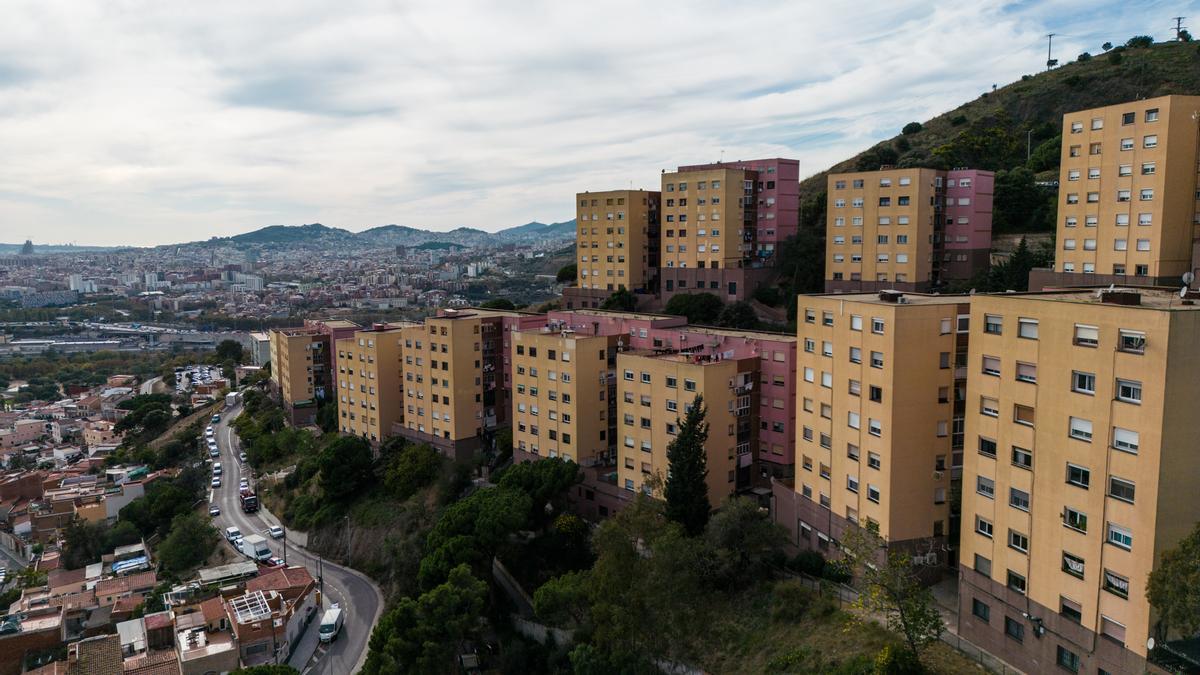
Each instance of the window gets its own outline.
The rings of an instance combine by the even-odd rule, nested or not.
[[[979,437],[978,442],[978,450],[980,454],[994,458],[996,457],[997,445],[996,441],[983,437]]]
[[[1073,371],[1072,376],[1072,391],[1090,395],[1094,395],[1095,391],[1095,375],[1091,373],[1087,373],[1078,371]]]
[[[857,347],[849,347],[849,358],[850,362],[855,363],[861,363],[861,348]]]
[[[1123,598],[1128,598],[1129,586],[1128,578],[1106,569],[1103,573],[1102,586],[1104,590]]]
[[[1023,553],[1028,553],[1029,545],[1029,540],[1026,535],[1010,529],[1009,531],[1008,542],[1009,547]]]
[[[1137,453],[1139,445],[1139,432],[1117,427],[1113,427],[1113,440],[1112,445],[1116,449],[1135,454]]]
[[[1015,488],[1010,488],[1010,495],[1009,504],[1013,507],[1025,511],[1029,511],[1030,507],[1030,496],[1028,492]]]
[[[1078,673],[1080,668],[1080,659],[1076,654],[1060,645],[1056,646],[1057,651],[1056,664],[1072,673]]]
[[[877,470],[881,468],[881,458],[879,454],[872,452],[868,452],[868,466],[873,469]]]
[[[975,598],[972,598],[972,614],[985,622],[988,622],[990,618],[990,606]]]
[[[1063,513],[1063,521],[1065,526],[1083,533],[1087,532],[1087,515],[1070,507],[1065,507]]]
[[[1132,531],[1111,522],[1107,524],[1107,531],[1106,538],[1108,542],[1126,550],[1132,550]]]
[[[856,331],[861,331],[863,326],[862,317],[857,315],[852,315],[850,319],[850,326],[851,330]]]
[[[1006,584],[1008,588],[1018,593],[1025,594],[1027,586],[1026,579],[1024,576],[1012,570],[1007,570],[1007,579]]]
[[[1024,626],[1017,620],[1011,617],[1005,616],[1005,632],[1006,636],[1018,642],[1023,642]]]
[[[1014,406],[1014,422],[1032,427],[1035,423],[1035,410],[1033,407],[1016,404]]]
[[[991,575],[991,560],[977,553],[974,556],[974,561],[973,566],[976,571],[985,576],[990,577]]]
[[[860,415],[858,412],[850,411],[848,413],[848,426],[854,429],[860,429]]]
[[[1037,379],[1037,370],[1036,365],[1027,363],[1018,362],[1016,368],[1016,379],[1023,382],[1036,383]]]
[[[1155,148],[1158,144],[1158,140],[1157,135],[1145,135],[1143,141],[1143,146],[1146,148]]]
[[[1135,488],[1135,484],[1131,481],[1113,476],[1109,476],[1109,487],[1108,494],[1113,498],[1130,503],[1134,503]]]
[[[986,397],[981,397],[980,410],[981,414],[993,417],[998,417],[999,413],[999,404],[997,399]]]
[[[1066,483],[1087,489],[1090,485],[1090,470],[1084,467],[1068,463],[1066,471]]]
[[[877,436],[881,436],[882,432],[882,427],[880,421],[869,417],[868,424],[868,430],[870,435]]]
[[[1012,446],[1012,464],[1019,467],[1028,469],[1032,468],[1032,454],[1029,450],[1016,446]]]
[[[982,358],[982,370],[984,374],[995,376],[1000,376],[1000,358],[985,355]]]
[[[1079,578],[1084,578],[1085,574],[1085,563],[1083,559],[1070,553],[1064,551],[1062,555],[1062,571]]]
[[[1002,317],[995,315],[985,315],[984,330],[985,333],[998,335],[1002,334]]]
[[[1140,201],[1152,201],[1154,198],[1154,190],[1150,188],[1146,188],[1139,191],[1139,197]]]
[[[884,362],[884,358],[882,352],[872,351],[870,357],[871,355],[871,367],[876,368],[883,368]]]
[[[1018,333],[1019,337],[1027,339],[1038,339],[1038,321],[1033,319],[1028,319],[1022,318],[1018,320]]]
[[[1120,150],[1125,151],[1132,150],[1134,146],[1134,138],[1123,138],[1120,142]]]
[[[880,492],[877,486],[869,484],[867,493],[869,501],[876,503],[880,503]]]
[[[1074,344],[1081,346],[1096,347],[1099,341],[1099,331],[1097,327],[1084,325],[1075,325],[1075,331]]]
[[[976,489],[977,493],[990,499],[994,498],[995,485],[993,480],[982,476],[977,476],[977,485]]]
[[[1121,645],[1125,645],[1125,626],[1105,616],[1101,616],[1101,635]]]
[[[1124,402],[1140,404],[1142,393],[1142,386],[1140,382],[1129,380],[1117,379],[1117,399]]]
[[[1122,329],[1119,332],[1118,349],[1123,352],[1139,354],[1144,353],[1146,340],[1144,333]]]
[[[1092,422],[1081,418],[1069,417],[1069,435],[1074,438],[1090,442],[1093,434]]]

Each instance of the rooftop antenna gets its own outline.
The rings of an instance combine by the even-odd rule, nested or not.
[[[1047,35],[1048,41],[1048,45],[1047,60],[1046,65],[1048,70],[1057,65],[1059,62],[1051,57],[1052,42],[1053,38],[1057,34],[1051,33]]]
[[[1182,20],[1187,17],[1180,16],[1172,17],[1175,22],[1174,28],[1176,35],[1176,41],[1181,41],[1181,32],[1185,29],[1182,25]]]

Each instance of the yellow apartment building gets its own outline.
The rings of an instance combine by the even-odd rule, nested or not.
[[[1200,519],[1196,487],[1200,482],[1200,427],[1196,423],[1196,404],[1200,396],[1200,305],[1167,290],[1141,289],[973,296],[971,306],[959,593],[960,634],[1027,672],[1050,672],[1060,666],[1071,672],[1144,673],[1148,639],[1155,635],[1155,616],[1145,597],[1146,580],[1163,551],[1174,546]]]
[[[962,454],[961,401],[966,375],[958,364],[966,358],[966,336],[957,329],[968,312],[967,297],[884,292],[799,297],[796,414],[796,524],[786,523],[799,534],[799,545],[829,551],[831,541],[840,541],[847,526],[873,526],[890,545],[907,548],[928,565],[947,563],[951,512],[949,497],[955,453]]]
[[[726,359],[677,352],[661,353],[650,350],[621,352],[616,359],[617,387],[618,484],[628,491],[643,491],[661,499],[661,489],[654,491],[646,479],[656,475],[665,481],[669,468],[667,449],[697,395],[703,396],[708,428],[706,451],[709,500],[715,509],[736,492],[738,465],[750,466],[757,442],[758,376],[759,358]]]
[[[317,401],[331,394],[331,389],[335,384],[333,376],[333,341],[348,335],[358,328],[357,324],[342,320],[306,320],[302,328],[271,329],[269,337],[272,388],[281,401],[293,424],[312,424],[315,420]]]
[[[548,326],[512,332],[510,351],[513,395],[512,416],[514,459],[518,462],[543,458],[560,457],[574,461],[585,467],[611,465],[615,458],[614,435],[615,363],[619,335],[598,335],[584,331]]]
[[[754,250],[757,229],[755,191],[756,172],[741,169],[716,168],[662,173],[662,213],[660,255],[662,296],[664,301],[679,292],[711,292],[724,299],[739,299],[749,292],[745,287],[743,268]]]
[[[945,172],[924,168],[905,168],[828,175],[827,192],[826,292],[865,291],[893,288],[904,290],[927,290],[935,278],[933,235],[942,213],[941,199]]]
[[[596,296],[603,300],[618,290],[655,289],[657,281],[659,192],[640,190],[615,190],[600,192],[584,192],[576,195],[577,251],[577,287],[584,290],[600,291]]]
[[[1200,228],[1197,177],[1200,154],[1200,96],[1165,96],[1065,114],[1063,124],[1056,247],[1055,276],[1044,279],[1034,286],[1127,283],[1176,285],[1184,272],[1195,271],[1196,230]]]
[[[342,433],[359,436],[373,443],[378,443],[392,434],[393,425],[401,421],[403,411],[402,334],[404,327],[415,327],[419,324],[404,323],[400,324],[377,324],[371,328],[357,331],[350,337],[336,340],[337,391],[339,404],[339,428]]]
[[[403,401],[400,421],[392,425],[392,431],[416,442],[429,443],[452,458],[462,460],[472,457],[485,445],[491,433],[508,419],[509,398],[506,392],[503,335],[505,318],[521,317],[520,313],[469,308],[464,310],[443,310],[439,316],[426,318],[424,324],[401,327],[401,365]]]

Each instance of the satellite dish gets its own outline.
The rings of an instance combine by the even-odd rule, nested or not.
[[[1186,299],[1187,295],[1189,291],[1189,287],[1185,285],[1180,289],[1179,293],[1180,299]]]
[[[1154,637],[1149,637],[1146,644],[1147,645],[1147,649],[1152,651],[1155,647],[1156,643]]]
[[[1185,272],[1182,276],[1182,280],[1185,285],[1191,285],[1195,278],[1194,272]]]

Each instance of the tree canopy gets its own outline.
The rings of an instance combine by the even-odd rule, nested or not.
[[[348,502],[370,483],[372,479],[373,458],[371,448],[367,441],[357,436],[343,436],[332,442],[322,450],[318,460],[321,474],[321,487],[329,498],[337,502]]]
[[[636,309],[637,301],[636,295],[627,289],[620,289],[611,295],[601,303],[600,309],[619,311],[632,311]]]
[[[559,283],[571,283],[575,281],[577,274],[577,263],[571,263],[559,269],[556,275],[556,281]]]
[[[516,306],[512,301],[505,298],[499,298],[495,299],[489,300],[479,306],[484,309],[501,310],[515,310]]]
[[[719,297],[710,293],[682,293],[672,296],[664,308],[664,313],[673,315],[686,317],[690,324],[714,324],[720,315],[723,304]]]
[[[231,339],[221,340],[215,350],[215,355],[218,361],[232,361],[236,364],[242,363],[244,356],[244,349],[241,343]]]
[[[708,425],[705,420],[706,410],[701,396],[697,396],[689,407],[675,437],[669,444],[666,452],[669,465],[669,470],[664,489],[667,518],[681,524],[689,536],[699,534],[708,522],[711,508],[708,495],[706,457],[706,444],[708,436]]]
[[[1159,636],[1165,638],[1173,632],[1181,637],[1188,638],[1200,635],[1200,523],[1197,523],[1190,534],[1181,540],[1175,547],[1162,552],[1159,566],[1150,573],[1147,584],[1147,597],[1150,603],[1157,611],[1162,630]]]
[[[727,305],[722,309],[717,320],[717,326],[741,329],[755,329],[758,324],[758,318],[752,305],[746,301],[738,301]]]

